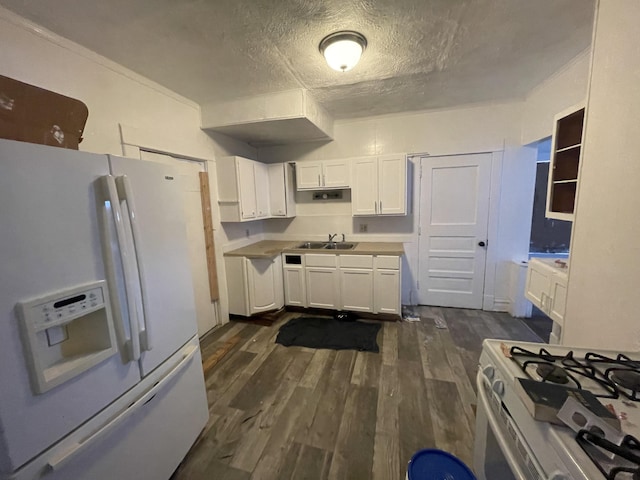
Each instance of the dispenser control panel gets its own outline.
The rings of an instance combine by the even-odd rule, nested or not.
[[[80,292],[76,292],[71,296],[54,298],[38,304],[29,306],[34,311],[37,327],[49,328],[52,324],[61,324],[66,323],[76,317],[104,307],[104,293],[101,287],[96,287]]]

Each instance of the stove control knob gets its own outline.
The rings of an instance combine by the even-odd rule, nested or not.
[[[504,393],[504,382],[501,380],[497,380],[493,382],[492,387],[493,391],[499,396],[502,397]]]
[[[549,479],[550,480],[569,480],[569,478],[566,474],[559,471],[555,471],[548,477]]]
[[[495,368],[491,365],[487,365],[489,366],[484,367],[482,371],[486,378],[490,380],[493,380],[495,373]]]

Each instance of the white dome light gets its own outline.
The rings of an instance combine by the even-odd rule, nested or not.
[[[324,38],[321,42],[319,47],[328,64],[332,69],[343,72],[350,70],[357,64],[367,44],[365,37],[357,32],[345,31],[334,33]]]

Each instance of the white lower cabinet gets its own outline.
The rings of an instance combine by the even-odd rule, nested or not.
[[[257,313],[280,309],[284,304],[284,296],[283,273],[281,256],[270,258],[225,257],[225,262],[229,295],[229,313],[237,315],[248,316]]]
[[[561,326],[564,320],[568,276],[566,268],[562,268],[551,259],[540,259],[534,258],[529,261],[525,291],[525,297],[546,314]]]
[[[334,309],[338,309],[340,304],[340,298],[339,281],[337,265],[337,256],[329,254],[305,254],[305,275],[307,295],[307,307]]]
[[[395,314],[399,315],[401,311],[400,272],[400,256],[384,256],[341,254],[319,254],[293,255],[283,254],[284,268],[285,303],[289,305],[360,312]],[[297,263],[288,264],[287,256],[291,257],[289,261]],[[302,299],[307,299],[305,304]]]
[[[379,255],[374,258],[374,300],[374,313],[381,313],[399,315],[401,314],[401,262],[399,256]]]
[[[306,283],[304,265],[304,255],[290,254],[282,254],[284,285],[284,297],[285,305],[297,306],[302,307],[307,307]]]
[[[373,292],[373,270],[340,268],[340,279],[341,309],[350,311],[369,312],[373,312],[374,297]]]

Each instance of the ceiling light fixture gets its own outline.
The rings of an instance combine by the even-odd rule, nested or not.
[[[345,72],[352,69],[358,62],[367,45],[367,40],[362,34],[352,31],[338,31],[327,36],[320,42],[319,49],[324,56],[329,66],[335,70]]]

